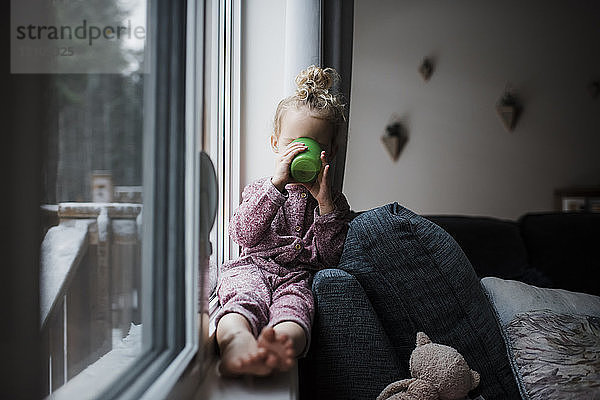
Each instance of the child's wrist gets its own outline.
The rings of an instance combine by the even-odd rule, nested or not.
[[[274,177],[271,177],[271,182],[277,189],[279,191],[282,193],[284,192],[285,188],[285,182],[283,182]]]
[[[319,211],[320,215],[325,215],[330,213],[334,211],[334,207],[332,203],[325,203],[323,204],[319,204]]]

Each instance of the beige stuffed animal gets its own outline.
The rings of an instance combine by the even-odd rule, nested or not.
[[[465,398],[470,390],[478,386],[481,376],[475,371],[471,370],[462,356],[458,351],[451,347],[439,344],[433,343],[425,333],[418,331],[415,350],[411,354],[409,365],[413,378],[400,380],[387,386],[377,398],[377,400],[456,400]]]

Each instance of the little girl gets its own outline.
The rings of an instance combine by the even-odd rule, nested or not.
[[[345,122],[344,107],[339,97],[329,91],[338,75],[334,69],[311,66],[296,76],[297,89],[295,94],[282,100],[276,110],[271,146],[275,156],[275,171],[271,177],[263,178],[247,186],[242,193],[242,202],[231,218],[229,232],[232,239],[242,247],[241,258],[224,264],[219,279],[217,293],[222,307],[216,318],[218,343],[221,353],[221,373],[225,375],[267,375],[276,370],[289,370],[297,357],[306,354],[310,343],[311,326],[314,314],[314,303],[311,287],[312,273],[318,269],[336,266],[339,261],[348,228],[350,210],[344,194],[330,192],[329,162],[335,155],[337,134]],[[308,148],[304,144],[291,141],[301,137],[310,137],[321,145],[321,171],[315,182],[304,184],[294,183],[290,174],[290,165],[294,157]]]

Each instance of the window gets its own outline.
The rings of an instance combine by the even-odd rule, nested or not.
[[[144,314],[152,311],[143,309],[142,257],[144,217],[143,169],[143,95],[146,76],[143,72],[144,52],[143,44],[134,51],[115,51],[110,56],[114,62],[123,66],[120,73],[105,73],[53,74],[49,76],[45,122],[43,210],[45,217],[41,256],[40,291],[42,350],[42,386],[46,389],[43,394],[60,393],[64,385],[90,384],[86,379],[78,378],[82,372],[98,371],[104,384],[108,384],[133,364],[144,352],[142,341],[151,334],[146,329]],[[100,4],[110,21],[134,18],[145,29],[146,2],[141,0],[128,9],[117,1]],[[93,4],[85,7],[83,20],[100,11]],[[57,20],[57,25],[68,26],[65,22]]]
[[[206,51],[205,55],[207,74],[214,78],[210,80],[211,86],[206,88],[205,96],[208,100],[205,105],[206,124],[205,131],[210,133],[205,136],[205,146],[215,164],[219,186],[217,220],[210,235],[214,250],[210,261],[211,277],[210,287],[211,293],[215,289],[219,267],[226,261],[239,255],[239,248],[228,236],[228,225],[231,214],[239,203],[240,179],[240,104],[240,56],[241,2],[233,0],[208,0],[207,5],[206,32]]]
[[[8,260],[3,280],[3,322],[8,322],[10,340],[0,339],[6,374],[2,373],[4,393],[25,397],[38,397],[37,378],[43,376],[42,396],[51,393],[56,398],[164,398],[198,347],[197,311],[207,312],[205,297],[215,286],[217,266],[238,255],[238,247],[230,241],[226,231],[230,215],[240,200],[240,33],[243,3],[238,0],[104,0],[93,2],[30,2],[11,0],[3,14],[11,30],[10,69],[5,105],[8,144],[1,146],[3,170],[10,173],[2,201],[6,201],[8,240],[3,241],[3,261]],[[217,169],[219,211],[211,234],[212,250],[205,235],[215,202],[211,197],[212,166],[199,154],[202,149],[209,154]],[[202,269],[210,252],[213,279],[197,273],[198,259]],[[286,8],[275,2],[266,2],[259,9],[277,8],[277,15]],[[38,184],[39,170],[43,170],[43,185]],[[202,323],[202,334],[207,335],[206,323]],[[126,368],[112,368],[122,361]]]
[[[15,126],[26,126],[29,118],[36,120],[40,141],[32,146],[41,149],[43,164],[42,212],[43,222],[38,234],[40,250],[39,324],[41,343],[40,370],[43,397],[52,393],[53,398],[164,398],[198,349],[197,304],[197,267],[206,250],[198,247],[208,197],[200,195],[211,165],[200,156],[202,119],[197,110],[202,110],[204,6],[195,2],[156,0],[106,0],[93,3],[52,2],[49,10],[28,10],[14,1],[10,20],[14,35],[13,50],[20,48],[27,62],[11,53],[11,70],[41,104],[34,115],[24,102],[16,105]],[[30,11],[45,11],[45,20],[27,20],[38,14]]]

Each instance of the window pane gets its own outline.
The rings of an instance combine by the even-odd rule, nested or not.
[[[142,354],[142,335],[149,336],[142,320],[142,266],[141,261],[143,200],[142,196],[143,156],[143,83],[151,76],[144,73],[144,41],[126,39],[145,30],[146,0],[105,0],[98,2],[84,2],[79,8],[74,2],[53,2],[51,26],[76,28],[86,26],[86,39],[69,41],[65,37],[59,47],[71,47],[73,55],[55,62],[46,93],[45,139],[43,223],[41,234],[42,258],[40,271],[41,328],[43,343],[42,367],[46,394],[81,387],[84,393],[101,390],[129,368]],[[92,27],[100,28],[100,38],[89,44],[96,31]],[[122,34],[121,40],[116,37],[117,30]]]
[[[210,157],[215,165],[217,177],[220,186],[223,186],[223,156],[220,152],[219,141],[219,101],[221,97],[219,92],[220,86],[219,78],[222,61],[220,57],[221,47],[219,26],[220,9],[218,0],[207,0],[205,4],[204,54],[205,66],[204,106],[203,147]],[[217,284],[218,267],[223,261],[222,256],[223,226],[219,222],[222,211],[222,201],[219,201],[219,208],[217,220],[210,231],[210,239],[212,250],[210,257],[208,293],[213,293]]]

